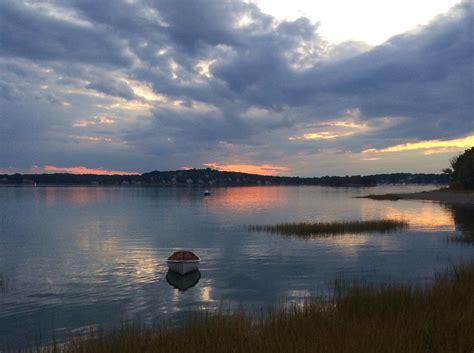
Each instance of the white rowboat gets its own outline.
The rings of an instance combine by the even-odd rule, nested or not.
[[[168,267],[171,271],[176,272],[182,275],[198,270],[199,266],[200,260],[199,256],[190,251],[181,250],[183,251],[177,251],[170,256],[167,260]]]

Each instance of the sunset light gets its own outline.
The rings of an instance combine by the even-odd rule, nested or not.
[[[379,352],[473,352],[474,293],[474,65],[473,0],[58,0],[0,0],[0,352],[43,353],[227,352],[244,353],[307,352],[348,353]]]
[[[379,153],[402,152],[408,151],[421,150],[427,155],[437,153],[451,152],[454,150],[462,151],[464,149],[474,146],[474,134],[466,137],[449,140],[436,140],[422,141],[402,144],[389,147],[381,149],[372,149],[364,150],[363,153]]]
[[[62,173],[81,174],[85,174],[108,175],[137,175],[141,174],[137,172],[119,171],[113,170],[108,170],[101,168],[90,168],[82,166],[68,167],[49,166],[45,166],[41,169],[43,169],[45,173]]]
[[[249,164],[227,164],[209,163],[205,163],[204,166],[216,169],[222,171],[229,171],[245,173],[253,174],[266,175],[277,175],[282,174],[291,170],[287,167],[270,165],[270,164],[255,165]]]

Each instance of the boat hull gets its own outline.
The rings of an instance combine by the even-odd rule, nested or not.
[[[167,263],[170,270],[174,272],[178,273],[182,275],[198,270],[199,266],[199,260],[168,260]]]

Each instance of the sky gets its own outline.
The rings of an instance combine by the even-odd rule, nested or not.
[[[440,172],[453,156],[474,145],[474,20],[472,0],[351,1],[189,0],[40,1],[4,0],[0,2],[0,173],[49,173],[60,172],[114,174],[207,167],[263,174],[308,176],[370,174],[390,172]]]

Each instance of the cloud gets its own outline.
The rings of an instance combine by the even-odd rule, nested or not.
[[[82,127],[87,127],[93,125],[102,125],[115,124],[116,120],[110,117],[106,116],[96,116],[89,119],[81,119],[76,121],[73,125],[73,127],[84,128]]]
[[[128,65],[131,61],[120,39],[108,33],[103,32],[99,26],[83,26],[43,11],[38,11],[37,7],[25,2],[8,0],[0,2],[0,21],[2,25],[2,32],[0,45],[2,49],[2,57],[17,57],[35,60],[84,62],[97,64]],[[50,4],[52,11],[55,8]]]
[[[126,171],[108,170],[101,168],[88,168],[83,166],[65,167],[51,166],[47,165],[42,168],[36,168],[39,173],[41,169],[45,173],[59,173],[82,174],[86,174],[109,175],[138,175],[142,173]]]
[[[395,36],[375,48],[355,41],[333,45],[319,35],[318,25],[305,18],[288,21],[279,21],[261,12],[255,4],[238,1],[201,0],[189,2],[140,0],[107,2],[79,1],[32,2],[7,0],[0,3],[2,30],[0,37],[0,105],[0,168],[12,166],[23,168],[33,165],[99,165],[111,171],[125,165],[132,170],[172,169],[214,161],[242,161],[251,166],[288,166],[288,173],[314,173],[331,165],[331,159],[368,157],[362,151],[380,151],[424,141],[456,140],[474,133],[472,93],[474,40],[471,32],[473,9],[467,0],[422,28]],[[426,158],[438,162],[444,154],[462,147],[436,146],[423,149]],[[419,149],[413,148],[405,151],[415,153]]]
[[[128,100],[132,100],[137,98],[134,93],[133,89],[130,88],[125,82],[115,81],[108,78],[104,80],[102,79],[95,79],[94,81],[87,84],[85,88],[93,89],[97,91],[111,96],[120,97]]]
[[[465,137],[456,139],[448,140],[432,140],[413,142],[392,146],[386,148],[380,149],[372,149],[364,150],[363,153],[382,153],[401,152],[417,150],[424,150],[424,154],[429,154],[445,152],[450,152],[454,150],[461,150],[469,148],[474,145],[474,135],[470,135]]]
[[[286,173],[290,170],[288,167],[276,166],[268,164],[254,165],[256,164],[227,164],[209,163],[205,163],[204,166],[216,169],[222,171],[232,171],[252,174],[267,175],[277,175],[281,174]]]

